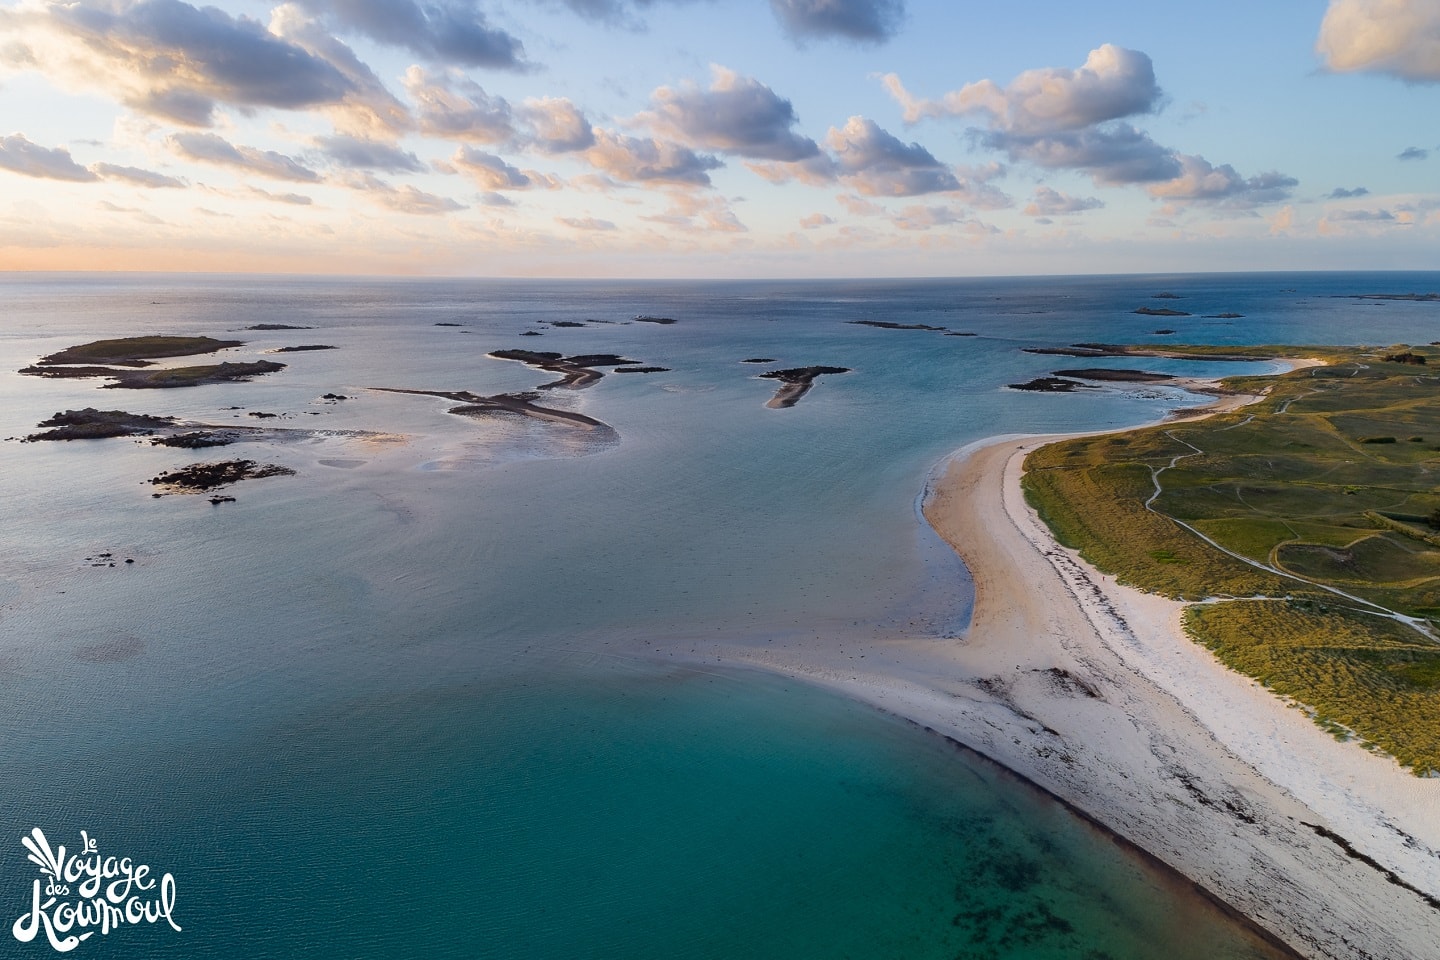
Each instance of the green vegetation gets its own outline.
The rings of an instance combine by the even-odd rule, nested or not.
[[[127,373],[117,379],[115,383],[104,385],[108,388],[128,388],[133,389],[185,387],[229,381],[244,381],[256,376],[284,369],[286,364],[269,361],[229,362],[217,364],[181,367],[142,372]]]
[[[271,361],[252,361],[154,369],[155,370],[86,366],[48,366],[36,365],[20,369],[19,374],[51,378],[107,378],[114,381],[104,387],[136,389],[186,387],[222,382],[247,381],[256,376],[285,369],[285,364]]]
[[[242,341],[222,340],[206,337],[149,336],[101,340],[75,346],[43,358],[38,362],[42,365],[96,363],[109,363],[130,366],[145,366],[144,360],[211,353],[221,349],[243,345]]]
[[[1388,753],[1417,772],[1440,771],[1440,645],[1426,641],[1413,630],[1396,622],[1341,610],[1332,605],[1278,601],[1236,602],[1192,606],[1186,613],[1186,628],[1230,667],[1255,678],[1275,692],[1294,699],[1308,707],[1317,722],[1341,739],[1357,738]]]
[[[1117,436],[1081,438],[1041,447],[1027,458],[1026,496],[1061,541],[1122,582],[1179,599],[1269,597],[1273,602],[1237,601],[1191,609],[1189,628],[1228,663],[1309,706],[1323,723],[1339,724],[1421,772],[1440,766],[1440,646],[1406,625],[1367,614],[1364,603],[1337,596],[1327,586],[1398,613],[1440,624],[1440,453],[1417,438],[1440,435],[1440,376],[1426,374],[1440,352],[1430,348],[1393,347],[1382,350],[1323,348],[1265,348],[1272,355],[1324,355],[1330,364],[1273,378],[1235,378],[1225,382],[1232,389],[1266,396],[1243,410],[1192,422],[1176,422]]]

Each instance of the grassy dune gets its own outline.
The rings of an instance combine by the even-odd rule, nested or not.
[[[1440,769],[1440,645],[1404,624],[1374,616],[1375,610],[1322,589],[1325,584],[1399,614],[1431,620],[1440,636],[1440,349],[1324,350],[1330,366],[1301,370],[1279,378],[1237,378],[1226,382],[1239,391],[1269,390],[1264,400],[1243,410],[1191,423],[1172,423],[1117,436],[1076,439],[1042,447],[1027,458],[1026,496],[1060,539],[1099,568],[1145,590],[1189,601],[1215,597],[1273,597],[1273,602],[1237,601],[1192,608],[1187,620],[1191,632],[1230,665],[1309,706],[1320,722],[1382,748],[1419,773]],[[1311,348],[1269,348],[1272,355],[1317,355]],[[1197,534],[1266,568],[1254,566],[1211,545]]]

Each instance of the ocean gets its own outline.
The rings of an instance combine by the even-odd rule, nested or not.
[[[1440,273],[1220,275],[915,281],[590,282],[131,275],[13,275],[0,280],[6,311],[0,353],[0,493],[5,549],[0,555],[0,920],[24,920],[40,870],[20,841],[38,827],[51,845],[132,859],[174,879],[174,921],[124,923],[79,943],[74,953],[126,957],[965,957],[1184,958],[1281,956],[1187,885],[995,766],[901,721],[822,689],[707,656],[716,643],[755,647],[796,637],[827,644],[899,636],[945,641],[964,633],[971,593],[963,566],[918,516],[918,498],[937,462],[983,436],[1138,425],[1203,398],[1148,384],[1049,396],[1005,387],[1074,363],[1021,350],[1075,343],[1427,343],[1440,337],[1440,305],[1350,296],[1440,290]],[[251,381],[162,390],[100,389],[100,381],[17,376],[39,357],[92,339],[161,334],[243,339],[219,360],[282,360],[287,369]],[[556,375],[486,355],[502,349],[617,355],[664,371],[607,375],[585,390],[544,390],[536,402],[609,425],[591,430],[510,415],[454,416],[455,400],[374,388],[493,394],[530,392]],[[44,417],[85,406],[275,431],[220,452],[153,446],[144,437],[22,444]],[[224,490],[235,502],[157,492],[148,480],[167,470],[223,455],[294,469]],[[839,366],[788,410],[765,406],[778,384],[756,374],[811,365]],[[1272,364],[1146,360],[1145,368],[1180,374],[1263,372]],[[45,955],[44,932],[26,944],[0,929],[0,957]],[[336,349],[272,355],[273,349],[311,343]],[[1137,316],[1146,305],[1191,316]],[[855,320],[944,329],[885,329]]]

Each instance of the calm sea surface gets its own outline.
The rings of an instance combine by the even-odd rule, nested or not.
[[[1346,299],[1348,294],[1440,291],[1440,274],[1265,275],[930,281],[631,283],[18,275],[0,279],[0,437],[23,437],[57,410],[96,407],[298,432],[222,452],[294,468],[298,476],[246,481],[219,507],[200,497],[151,497],[150,476],[209,457],[128,439],[0,445],[0,957],[46,955],[51,947],[11,936],[41,874],[19,842],[34,826],[75,854],[84,843],[174,875],[177,925],[125,925],[80,943],[77,957],[1142,958],[1270,957],[1268,948],[1178,883],[1006,774],[902,723],[822,691],[756,672],[703,668],[686,655],[702,641],[957,635],[969,615],[965,570],[917,518],[916,500],[934,463],[965,443],[994,434],[1136,425],[1198,398],[1156,388],[1042,396],[1004,387],[1073,363],[1020,350],[1078,342],[1425,343],[1440,339],[1440,304]],[[101,390],[96,380],[43,380],[14,373],[41,356],[90,339],[150,334],[231,336],[248,342],[221,359],[282,359],[288,369],[252,382],[174,390]],[[531,390],[552,376],[485,355],[499,348],[617,354],[667,372],[608,376],[586,391],[547,391],[540,402],[599,418],[615,433],[453,416],[445,399],[371,391],[375,386],[495,394]],[[844,366],[788,411],[764,407],[775,385],[756,373],[807,365]],[[1147,369],[1210,375],[1218,365],[1147,360]],[[947,331],[874,329],[852,319],[945,327]],[[269,357],[267,349],[321,343],[337,349]],[[1136,316],[1139,306],[1184,310],[1190,318]],[[234,332],[255,324],[291,324],[312,330]],[[1227,374],[1268,370],[1270,365],[1224,364]]]

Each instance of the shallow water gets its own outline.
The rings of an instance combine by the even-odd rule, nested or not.
[[[285,355],[289,369],[256,382],[161,391],[98,390],[96,383],[0,376],[1,436],[22,436],[55,410],[94,406],[252,425],[250,411],[281,413],[264,426],[405,433],[403,445],[334,435],[226,450],[300,471],[235,487],[236,504],[150,495],[147,477],[202,457],[129,440],[0,445],[6,548],[0,560],[0,777],[12,844],[0,843],[0,904],[12,920],[24,910],[33,875],[17,839],[34,825],[73,847],[81,831],[176,874],[183,930],[119,929],[99,947],[149,955],[504,956],[1188,956],[1250,956],[1247,935],[1052,804],[912,729],[830,695],[757,675],[688,673],[621,653],[642,645],[683,654],[701,637],[952,635],[965,620],[969,591],[959,562],[917,522],[913,503],[933,462],[979,436],[1140,423],[1187,399],[1167,390],[1107,390],[1061,397],[1006,392],[1003,385],[1074,364],[1017,348],[1078,342],[1429,342],[1438,309],[1433,304],[1339,300],[1333,294],[1437,289],[1440,276],[1412,275],[1064,279],[840,284],[720,283],[374,282],[167,277],[8,278],[0,371],[89,338],[155,333],[212,334],[267,321],[313,325],[310,331],[246,333],[237,360],[283,344],[329,342],[339,350]],[[572,353],[617,352],[670,373],[607,377],[594,388],[544,397],[612,424],[621,441],[601,445],[545,425],[451,417],[443,399],[368,392],[378,386],[491,393],[532,389],[552,377],[484,353],[512,346]],[[811,364],[847,365],[788,411],[764,408],[774,385],[756,372]],[[942,325],[975,338],[847,325],[853,318]],[[1155,303],[1192,311],[1195,319],[1139,317],[1128,311]],[[1216,365],[1147,360],[1147,369],[1205,373]],[[640,313],[677,317],[674,326],[622,322]],[[1197,316],[1230,309],[1248,316],[1232,323]],[[621,321],[555,329],[541,320]],[[113,568],[84,559],[108,552],[122,561]]]

